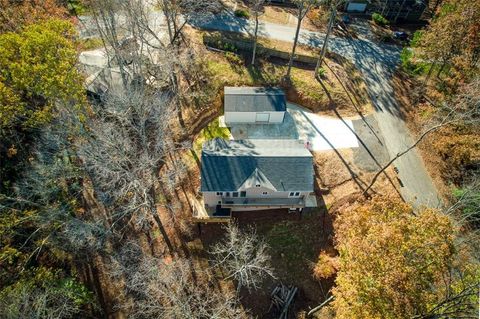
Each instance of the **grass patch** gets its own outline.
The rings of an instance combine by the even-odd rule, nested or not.
[[[224,128],[219,126],[219,119],[217,118],[210,123],[200,132],[196,138],[193,143],[193,149],[196,155],[200,156],[203,143],[208,140],[215,138],[219,138],[228,139],[230,136],[230,132],[228,128]]]
[[[81,51],[85,51],[97,49],[103,47],[103,41],[99,38],[88,38],[86,39],[81,39],[79,45]]]
[[[238,67],[230,63],[226,60],[216,59],[211,59],[207,61],[207,67],[213,78],[215,88],[216,87],[222,87],[226,85],[234,86],[239,85],[253,85],[248,73],[246,67],[242,66]]]
[[[291,279],[295,278],[295,275],[300,268],[305,270],[308,266],[309,262],[313,262],[317,259],[320,248],[326,244],[320,240],[321,225],[318,213],[313,215],[303,217],[301,221],[283,221],[276,223],[269,229],[264,229],[263,235],[270,248],[275,268],[279,271],[281,276]],[[310,277],[310,274],[306,274],[306,277]]]
[[[313,72],[311,71],[300,69],[292,69],[292,74],[291,78],[293,86],[297,93],[304,99],[310,100],[313,104],[322,104],[328,102],[327,97],[324,91],[319,83],[314,78]]]
[[[291,44],[281,42],[259,39],[259,43],[265,48],[273,48],[286,54],[287,59],[285,63],[279,62],[279,58],[273,59],[263,55],[260,48],[256,66],[246,65],[244,61],[249,60],[250,52],[241,47],[233,46],[238,53],[222,52],[209,54],[206,64],[210,74],[210,83],[213,84],[214,90],[222,90],[224,86],[279,86],[286,90],[288,100],[306,107],[315,112],[330,110],[330,101],[322,86],[315,80],[313,68],[299,64],[292,67],[290,84],[282,80],[286,73],[286,63]],[[359,111],[367,114],[371,109],[370,100],[366,91],[366,87],[361,74],[352,64],[345,60],[340,62],[333,58],[327,56],[326,63],[334,68],[322,68],[322,75],[323,83],[333,100],[335,107],[345,115],[354,115]],[[244,41],[246,36],[235,34],[215,32],[211,33],[203,32],[202,36],[204,41],[227,51],[232,51],[225,49],[225,39],[239,40]],[[316,56],[315,50],[305,49],[304,55]],[[333,69],[338,76],[336,78]]]
[[[249,19],[250,15],[248,11],[242,9],[238,9],[234,11],[235,16],[241,18]]]
[[[274,225],[273,227],[267,234],[267,241],[270,247],[275,253],[275,255],[279,255],[287,261],[289,268],[296,264],[297,260],[302,259],[302,249],[304,245],[303,241],[296,233],[292,232],[292,223],[287,221]]]

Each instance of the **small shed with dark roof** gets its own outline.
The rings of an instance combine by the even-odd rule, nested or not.
[[[224,118],[227,125],[238,123],[263,124],[269,124],[282,123],[286,110],[286,100],[284,91],[280,88],[268,87],[224,87]]]

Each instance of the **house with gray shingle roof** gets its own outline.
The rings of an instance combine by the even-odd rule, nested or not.
[[[306,207],[316,207],[316,202],[313,187],[314,183],[313,156],[300,140],[225,140],[216,138],[205,142],[202,149],[201,164],[201,186],[200,190],[203,196],[205,210],[209,212],[210,216],[222,216],[229,217],[231,211],[288,208],[292,210],[300,210]]]
[[[286,102],[285,93],[280,88],[258,87],[224,87],[224,121],[227,126],[234,124],[245,123],[256,124],[277,124],[283,122],[286,110]]]

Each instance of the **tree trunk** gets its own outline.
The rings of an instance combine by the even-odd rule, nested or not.
[[[401,11],[403,10],[406,0],[403,0],[401,5],[397,12],[397,13],[394,19],[394,23],[396,23]]]
[[[315,69],[315,74],[318,74],[318,71],[321,66],[323,62],[324,56],[325,56],[328,44],[328,41],[334,25],[337,12],[335,7],[333,6],[332,5],[331,10],[329,24],[327,28],[327,31],[324,42],[322,46],[321,52],[317,61],[317,63]]]
[[[296,31],[292,51],[289,62],[287,70],[286,76],[289,80],[294,57],[296,48],[298,40],[299,33],[303,16],[303,4],[300,4],[298,10],[298,19]]]
[[[252,60],[251,65],[253,65],[255,64],[256,50],[257,46],[258,30],[258,11],[259,10],[255,11],[255,22],[254,39],[253,47]]]
[[[161,220],[156,207],[156,195],[155,186],[152,186],[150,193],[152,202],[151,204],[150,211],[160,231],[169,251],[170,255],[173,256],[175,255],[174,248],[170,240]]]
[[[440,68],[437,73],[436,77],[439,79],[440,79],[440,76],[444,69],[446,65],[446,61],[444,60],[442,63],[441,67]]]
[[[334,296],[332,295],[319,305],[310,310],[307,314],[307,317],[309,317],[311,316],[318,311],[332,300],[333,300]]]
[[[432,73],[434,68],[436,65],[437,61],[435,60],[432,64],[426,77],[424,83],[424,85],[427,85],[429,79]]]
[[[386,8],[387,8],[387,3],[388,5],[389,0],[385,0],[384,6],[383,6],[382,10],[381,15],[384,16]]]
[[[99,31],[106,50],[107,46],[106,47],[105,42],[110,44],[114,51],[114,57],[117,61],[124,89],[128,89],[128,83],[127,74],[125,70],[124,63],[124,59],[120,56],[119,47],[118,37],[116,31],[117,24],[116,22],[115,13],[110,9],[104,9],[100,8],[98,12],[94,12],[95,16],[95,22]],[[100,18],[105,30],[102,29],[98,20]],[[110,66],[110,59],[108,59],[108,63]]]
[[[170,43],[172,43],[173,39],[173,35],[172,31],[171,22],[170,23],[171,18],[169,13],[169,9],[167,5],[167,1],[165,0],[163,0],[163,11],[167,24],[168,31]]]

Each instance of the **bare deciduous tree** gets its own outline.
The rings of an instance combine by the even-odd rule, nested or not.
[[[157,0],[157,5],[162,8],[167,24],[169,34],[170,44],[174,44],[181,34],[183,29],[186,24],[192,22],[192,20],[199,22],[213,16],[211,15],[218,12],[223,8],[220,2],[216,0]]]
[[[189,261],[185,259],[165,260],[144,255],[139,246],[128,241],[113,262],[112,274],[114,278],[125,278],[125,289],[134,297],[130,304],[118,305],[122,307],[126,307],[131,310],[132,318],[165,318],[192,319],[201,318],[224,319],[244,318],[245,314],[242,309],[237,306],[237,299],[231,294],[214,290],[212,286],[208,284],[208,274],[200,272],[192,273],[192,266]]]
[[[5,319],[28,318],[40,318],[63,319],[72,318],[78,316],[81,312],[80,306],[64,290],[57,287],[49,287],[41,288],[26,284],[24,285],[19,285],[3,291],[0,297],[0,317]]]
[[[323,62],[327,49],[329,39],[333,29],[335,25],[337,13],[337,7],[345,0],[328,0],[326,1],[324,0],[324,5],[327,6],[330,12],[329,17],[329,21],[327,26],[327,30],[320,54],[315,68],[315,75],[317,76],[319,68],[320,68]]]
[[[200,87],[203,75],[198,72],[198,60],[194,50],[187,46],[180,46],[177,40],[184,26],[191,19],[200,20],[208,18],[219,6],[218,1],[200,1],[184,0],[180,1],[164,0],[158,1],[157,5],[161,7],[166,17],[170,38],[166,39],[162,15],[155,10],[152,3],[145,0],[122,1],[114,0],[107,1],[91,1],[93,17],[105,46],[106,51],[115,63],[110,65],[109,71],[114,72],[118,70],[121,76],[123,87],[127,91],[132,82],[145,82],[150,85],[170,92],[181,125],[184,126],[182,111],[182,106],[192,104],[191,100],[206,94]],[[109,89],[116,86],[121,86],[111,81],[107,84]]]
[[[297,7],[297,25],[292,49],[286,75],[286,78],[289,78],[290,76],[292,66],[298,41],[301,24],[303,20],[309,11],[315,6],[319,5],[321,2],[321,0],[291,0]]]
[[[75,154],[69,135],[69,129],[65,123],[56,122],[44,128],[41,134],[35,141],[32,154],[31,164],[15,185],[15,196],[7,198],[5,194],[0,195],[1,204],[0,209],[16,209],[21,210],[34,209],[35,213],[22,222],[27,223],[34,229],[24,242],[24,246],[33,242],[42,243],[32,255],[38,254],[41,249],[47,247],[56,249],[60,248],[75,255],[81,255],[101,248],[104,240],[108,233],[104,221],[88,214],[79,217],[76,210],[81,207],[82,189],[81,181],[84,173],[75,160]]]
[[[273,270],[269,263],[270,257],[267,251],[268,247],[266,243],[260,239],[253,228],[243,232],[236,223],[232,222],[225,227],[225,238],[219,243],[215,245],[210,252],[213,257],[213,261],[215,265],[226,271],[226,278],[236,280],[238,285],[238,291],[243,287],[250,289],[257,289],[264,278],[269,277],[274,278]]]
[[[253,13],[255,21],[255,24],[253,38],[253,46],[252,59],[251,64],[254,65],[255,63],[257,44],[258,34],[259,20],[259,16],[262,14],[264,6],[269,0],[249,0],[247,3]]]
[[[157,196],[156,186],[159,169],[163,165],[166,154],[185,145],[173,144],[169,127],[171,116],[171,100],[166,94],[152,91],[143,85],[139,85],[127,91],[119,92],[111,92],[108,96],[104,105],[96,111],[96,116],[91,118],[89,125],[91,137],[82,141],[78,146],[80,155],[90,175],[100,199],[104,202],[105,206],[110,208],[114,211],[112,228],[121,220],[120,226],[125,226],[134,214],[137,223],[148,227],[147,216],[153,217],[171,254],[174,250],[157,210]]]

